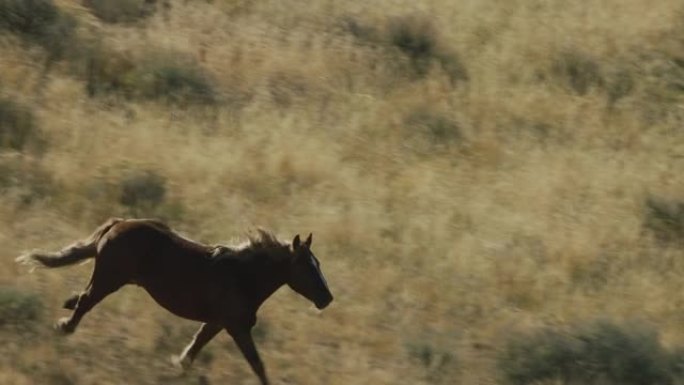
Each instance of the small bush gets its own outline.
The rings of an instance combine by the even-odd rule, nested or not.
[[[669,242],[684,243],[684,202],[668,201],[650,196],[645,203],[645,216],[643,224],[644,228],[648,230],[659,240],[663,242]]]
[[[452,383],[453,378],[449,378],[453,368],[455,368],[455,357],[451,352],[441,348],[429,342],[422,341],[407,345],[407,350],[410,358],[420,364],[425,372],[427,377],[431,383],[443,383],[446,379],[447,383]]]
[[[7,149],[21,151],[30,147],[34,149],[41,149],[45,144],[40,131],[37,126],[34,116],[31,110],[17,103],[7,99],[0,99],[0,150]]]
[[[448,147],[461,143],[463,137],[461,129],[456,121],[447,115],[427,109],[419,109],[408,115],[404,121],[404,125],[407,131],[407,138],[410,142],[410,145],[426,146],[425,150],[430,152],[439,147]]]
[[[41,45],[54,57],[60,56],[68,46],[75,28],[75,20],[68,15],[61,13],[51,0],[0,0],[0,28],[16,34],[28,41]]]
[[[579,341],[568,335],[552,330],[542,330],[532,335],[516,336],[509,341],[503,353],[498,360],[499,369],[508,383],[519,385],[532,383],[539,381],[554,379],[566,379],[572,377],[576,360],[582,353],[582,347]]]
[[[38,39],[45,35],[50,28],[57,20],[60,16],[60,12],[54,4],[52,0],[0,0],[0,26],[8,31],[36,39]]]
[[[85,71],[87,90],[90,96],[112,93],[120,95],[130,99],[149,99],[160,100],[173,104],[215,104],[218,100],[218,95],[209,78],[195,63],[166,55],[153,55],[145,60],[137,61],[131,57],[123,54],[106,50],[97,44],[87,50],[86,66]]]
[[[21,291],[12,287],[0,286],[0,325],[19,325],[30,322],[40,320],[43,308],[41,298],[34,294]]]
[[[134,171],[130,172],[124,176],[120,183],[120,203],[137,213],[142,210],[151,210],[163,203],[166,195],[166,179],[162,176],[153,171],[146,170],[142,171]]]
[[[606,82],[605,87],[607,93],[609,104],[613,104],[630,94],[635,89],[635,81],[634,76],[631,72],[624,69],[620,69],[613,72],[608,78]]]
[[[439,341],[434,337],[423,336],[418,340],[413,341],[405,345],[406,352],[410,361],[413,361],[423,372],[425,377],[430,384],[452,384],[458,368],[456,356],[453,352],[453,348],[447,347],[444,341]]]
[[[593,87],[601,87],[604,83],[600,66],[597,60],[589,55],[579,51],[573,50],[569,50],[560,53],[553,64],[552,72],[557,76],[575,92],[580,95],[584,95]]]
[[[675,362],[676,354],[669,352],[662,347],[655,332],[645,327],[621,325],[601,321],[575,328],[566,332],[550,329],[544,329],[535,333],[516,336],[509,340],[497,362],[499,370],[507,383],[519,385],[540,383],[546,381],[573,384],[633,385],[672,384],[677,375]]]
[[[152,217],[169,222],[180,220],[186,212],[180,200],[168,198],[167,178],[152,169],[138,168],[129,164],[120,164],[100,170],[99,174],[83,185],[80,202],[90,202],[88,213],[89,218],[100,218],[113,215],[117,216]]]
[[[668,121],[672,119],[681,119],[681,105],[684,100],[684,61],[681,57],[681,49],[675,49],[674,52],[649,52],[640,56],[638,64],[639,69],[635,71],[638,75],[638,80],[640,84],[639,102],[642,103],[642,115],[649,124],[654,126],[658,123]]]
[[[33,203],[52,196],[56,190],[56,186],[50,174],[45,171],[38,163],[19,158],[10,157],[8,158],[0,158],[0,194],[14,198],[18,204],[25,205]]]
[[[126,87],[126,78],[136,67],[133,59],[128,56],[121,53],[104,48],[101,42],[96,40],[83,47],[82,55],[83,60],[77,64],[83,64],[82,68],[77,66],[76,70],[85,78],[87,91],[89,96],[94,97],[103,94],[114,93],[118,92],[123,93]]]
[[[457,54],[447,49],[442,42],[438,32],[432,23],[430,19],[412,16],[397,18],[390,20],[387,30],[387,34],[389,43],[407,56],[416,74],[421,77],[426,75],[434,63],[438,64],[449,76],[452,81],[464,80],[468,79],[467,71]]]
[[[409,57],[417,74],[421,75],[425,75],[429,69],[429,66],[436,54],[438,49],[437,36],[436,30],[431,22],[427,19],[412,17],[402,17],[390,21],[388,29],[388,37],[391,44]]]
[[[363,23],[353,16],[348,15],[342,17],[339,21],[338,26],[343,32],[351,34],[353,37],[361,42],[373,44],[378,42],[380,34],[378,29],[375,26],[367,25]]]
[[[430,18],[412,15],[392,18],[385,25],[380,27],[364,23],[354,16],[345,16],[341,18],[338,24],[341,31],[354,37],[359,43],[384,49],[395,54],[399,53],[408,60],[409,68],[414,75],[420,78],[425,76],[435,66],[439,67],[450,79],[452,83],[468,80],[468,73],[458,54],[447,47]],[[405,69],[401,63],[399,68]],[[392,64],[397,61],[395,56]]]
[[[468,73],[466,68],[457,54],[453,52],[440,52],[436,57],[436,59],[440,65],[442,69],[449,77],[452,82],[453,83],[457,81],[464,81],[468,80]]]
[[[131,22],[141,19],[150,15],[153,11],[152,6],[155,1],[145,0],[86,0],[85,5],[90,8],[95,16],[106,22],[114,23],[123,22]]]
[[[158,62],[144,67],[133,73],[129,80],[128,85],[134,95],[144,98],[153,99],[162,99],[172,103],[197,103],[210,104],[216,101],[216,94],[208,78],[196,66]]]

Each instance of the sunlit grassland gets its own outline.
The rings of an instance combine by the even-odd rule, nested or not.
[[[141,289],[127,288],[107,299],[85,318],[77,334],[63,339],[48,330],[66,296],[85,285],[92,264],[62,270],[27,272],[12,261],[23,250],[57,248],[87,234],[109,216],[159,216],[190,237],[209,243],[232,243],[253,226],[266,226],[287,240],[297,233],[314,232],[314,246],[337,300],[320,315],[287,288],[280,291],[261,309],[258,344],[275,384],[473,384],[506,383],[495,363],[512,334],[605,319],[616,322],[641,322],[658,331],[661,343],[673,349],[684,345],[682,314],[684,210],[684,15],[677,1],[606,0],[593,2],[533,1],[255,1],[176,1],[134,21],[106,24],[78,1],[61,0],[57,9],[78,21],[64,57],[52,58],[42,44],[8,31],[0,31],[0,97],[31,111],[43,144],[0,150],[0,285],[40,295],[43,311],[25,330],[13,320],[1,323],[0,383],[24,384],[196,383],[202,374],[212,383],[257,383],[227,335],[213,340],[191,374],[181,378],[167,360],[190,340],[195,326],[160,309]],[[143,197],[132,203],[123,197],[129,189]]]

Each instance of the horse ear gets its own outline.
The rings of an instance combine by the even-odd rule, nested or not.
[[[311,246],[312,242],[312,233],[310,233],[306,239],[304,243],[308,249]]]
[[[294,238],[292,242],[292,245],[294,249],[296,249],[300,248],[301,244],[300,236],[298,233]]]

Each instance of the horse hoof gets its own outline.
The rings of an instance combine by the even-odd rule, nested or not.
[[[190,361],[187,357],[183,357],[176,355],[172,355],[171,357],[171,361],[173,365],[185,371],[189,370],[191,366],[191,362]]]
[[[72,334],[73,333],[75,329],[69,322],[69,318],[61,318],[55,323],[54,327],[57,332],[64,335]]]

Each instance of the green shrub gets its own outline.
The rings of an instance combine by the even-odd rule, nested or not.
[[[84,68],[78,68],[77,71],[81,71],[85,78],[88,95],[92,97],[103,94],[116,93],[124,93],[126,90],[126,77],[130,75],[136,68],[134,61],[128,56],[118,52],[106,49],[99,41],[95,41],[90,45],[84,48],[83,57]]]
[[[390,45],[394,47],[407,56],[415,73],[420,77],[425,76],[433,64],[439,65],[453,81],[464,80],[468,79],[467,71],[456,53],[446,48],[437,30],[430,19],[413,16],[390,19],[387,30],[387,39]],[[363,31],[359,27],[354,30]]]
[[[577,94],[582,95],[586,94],[591,88],[603,86],[604,82],[600,66],[597,59],[583,52],[575,50],[567,50],[560,53],[554,62],[552,68],[552,72],[564,83]]]
[[[31,147],[35,150],[42,149],[46,143],[42,137],[41,132],[38,128],[32,111],[28,108],[8,99],[0,99],[0,150],[7,149],[17,151],[21,151]]]
[[[154,3],[148,0],[86,0],[85,5],[91,9],[94,15],[106,22],[114,23],[123,22],[130,22],[135,21],[150,15],[152,12],[151,4]]]
[[[397,53],[407,60],[409,70],[418,78],[424,77],[434,67],[439,67],[448,76],[452,83],[468,80],[468,72],[460,57],[455,51],[448,48],[431,19],[421,16],[412,15],[392,18],[382,27],[368,24],[352,16],[345,16],[341,18],[338,24],[342,32],[350,34],[361,44],[368,45],[384,49],[394,54],[392,58],[392,65],[406,71],[406,65],[396,58]]]
[[[630,94],[634,90],[636,81],[635,82],[634,76],[631,72],[625,69],[618,69],[609,75],[606,81],[605,87],[608,98],[609,104],[613,104]]]
[[[87,92],[92,96],[103,94],[117,94],[130,99],[137,99],[160,100],[168,103],[184,105],[197,104],[215,104],[218,100],[218,94],[212,85],[210,78],[192,61],[184,60],[173,55],[160,55],[152,54],[148,58],[138,61],[127,55],[105,49],[99,45],[95,44],[87,50],[85,71]]]
[[[424,342],[409,345],[407,349],[410,357],[421,365],[427,373],[429,379],[436,380],[442,377],[447,372],[447,366],[452,365],[454,360],[454,357],[452,353],[441,349],[432,344]]]
[[[377,27],[365,24],[357,19],[357,18],[349,15],[345,15],[339,21],[338,26],[343,32],[351,34],[356,39],[360,42],[373,44],[378,42],[379,40],[380,33]]]
[[[134,96],[150,99],[161,99],[171,103],[193,103],[210,104],[216,101],[216,94],[207,76],[198,68],[192,65],[167,62],[156,62],[147,65],[132,73],[126,85]]]
[[[644,216],[643,227],[648,230],[659,240],[663,242],[671,242],[680,243],[684,242],[684,202],[678,201],[669,201],[654,197],[648,197],[645,203],[645,212]]]
[[[52,0],[0,0],[0,27],[14,33],[33,38],[38,39],[45,35],[52,25],[56,23],[60,16],[60,12],[54,4]]]
[[[15,288],[4,286],[0,286],[0,326],[5,325],[19,325],[39,320],[41,318],[43,307],[41,299],[35,294],[22,291]]]
[[[15,199],[17,204],[24,205],[31,204],[49,197],[53,195],[56,189],[56,186],[50,174],[43,169],[40,164],[26,159],[15,157],[8,157],[6,158],[0,158],[0,193],[8,197]]]
[[[423,343],[412,344],[407,347],[410,356],[426,368],[431,368],[436,367],[440,368],[448,364],[452,361],[453,357],[451,353],[437,349],[436,347],[428,343],[422,342]]]
[[[151,210],[163,203],[166,195],[166,179],[162,176],[153,171],[147,170],[141,171],[137,170],[128,172],[122,179],[120,183],[120,196],[119,200],[121,204],[129,208],[136,213],[147,210]]]
[[[547,381],[556,383],[577,384],[629,385],[672,384],[677,375],[676,354],[669,352],[662,347],[655,332],[642,326],[628,325],[618,325],[608,322],[600,321],[565,331],[550,329],[544,329],[534,333],[515,336],[508,341],[498,359],[497,366],[505,382],[518,385],[535,384]]]
[[[92,178],[82,186],[80,203],[89,202],[87,213],[88,219],[99,220],[103,217],[114,216],[152,217],[169,222],[174,222],[181,219],[186,213],[185,208],[179,199],[169,199],[168,192],[167,179],[159,173],[153,170],[132,166],[128,164],[120,164],[100,170],[99,176]]]
[[[432,23],[427,19],[412,17],[402,17],[400,18],[392,19],[389,24],[388,31],[389,42],[410,58],[416,72],[420,75],[425,75],[429,68],[430,63],[435,56],[437,51],[437,33]]]
[[[459,56],[454,52],[443,51],[439,53],[435,58],[440,65],[442,69],[449,77],[452,82],[453,83],[457,81],[464,81],[468,80],[468,73],[466,68],[462,62]]]
[[[657,126],[659,122],[668,122],[672,119],[681,119],[681,105],[684,101],[684,61],[681,57],[681,50],[674,50],[674,52],[656,52],[648,51],[640,56],[638,63],[639,72],[637,71],[640,88],[639,99],[643,116],[650,126]]]
[[[68,46],[75,29],[75,19],[59,11],[52,0],[0,0],[0,28],[18,35],[28,41],[40,45],[45,48],[52,57],[60,57]]]
[[[456,121],[452,118],[442,113],[426,108],[416,110],[408,115],[404,120],[407,144],[417,150],[423,150],[427,152],[431,152],[438,148],[448,148],[461,143],[463,139],[461,129]]]

